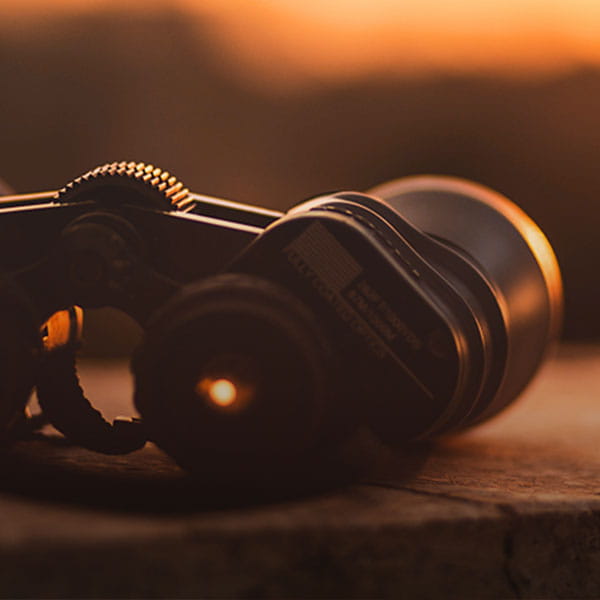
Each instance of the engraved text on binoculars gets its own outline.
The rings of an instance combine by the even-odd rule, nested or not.
[[[365,340],[369,349],[381,359],[388,357],[398,364],[430,399],[434,397],[433,393],[395,352],[388,345],[386,339],[391,342],[400,335],[414,352],[420,350],[425,345],[418,337],[392,310],[389,305],[363,277],[353,288],[349,287],[363,271],[360,266],[337,240],[318,222],[307,228],[298,238],[284,249],[288,261],[301,276],[310,281],[311,285],[351,329]],[[381,316],[377,314],[376,309],[369,307],[365,292],[371,300],[378,299]],[[354,307],[340,292],[345,288],[349,297],[355,303]],[[386,316],[389,320],[386,324]]]
[[[370,283],[363,279],[358,282],[355,288],[349,289],[347,293],[348,297],[359,311],[389,343],[400,335],[414,351],[421,350],[424,345],[421,340],[400,318],[392,309],[389,304],[373,287]]]

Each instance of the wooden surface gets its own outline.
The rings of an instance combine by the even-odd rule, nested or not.
[[[66,445],[56,437],[18,443],[2,460],[0,503],[0,596],[5,597],[270,597],[599,597],[600,585],[600,347],[565,347],[544,369],[519,402],[496,419],[458,437],[399,453],[387,452],[364,435],[360,482],[299,497],[249,503],[241,497],[215,498],[202,483],[192,482],[152,445],[127,457],[104,457]],[[130,382],[126,364],[85,364],[81,370],[89,395],[110,416],[129,412]]]

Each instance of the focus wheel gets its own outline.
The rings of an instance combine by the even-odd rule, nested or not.
[[[191,209],[194,204],[193,197],[184,185],[168,172],[147,163],[122,161],[104,164],[82,175],[57,192],[56,201],[63,203],[79,202],[91,200],[104,205],[134,204],[166,211]]]

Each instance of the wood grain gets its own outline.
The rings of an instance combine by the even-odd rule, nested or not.
[[[309,494],[248,498],[242,494],[216,495],[205,483],[192,481],[153,445],[126,457],[104,457],[68,445],[54,436],[19,443],[3,456],[0,486],[0,596],[5,597],[236,597],[596,597],[600,595],[600,373],[600,346],[566,346],[549,362],[521,400],[499,417],[459,436],[396,452],[383,448],[365,432],[345,457],[359,465],[360,481],[342,487],[322,488]],[[109,417],[131,413],[129,373],[125,364],[87,363],[81,368],[88,393]]]

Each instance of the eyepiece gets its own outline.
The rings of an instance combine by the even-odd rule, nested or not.
[[[144,419],[150,438],[172,455],[180,464],[193,472],[236,479],[273,473],[319,442],[330,416],[333,393],[329,378],[335,381],[330,350],[311,315],[297,300],[276,284],[245,275],[232,274],[219,276],[185,288],[162,308],[151,322],[132,364],[136,383],[135,402]]]

